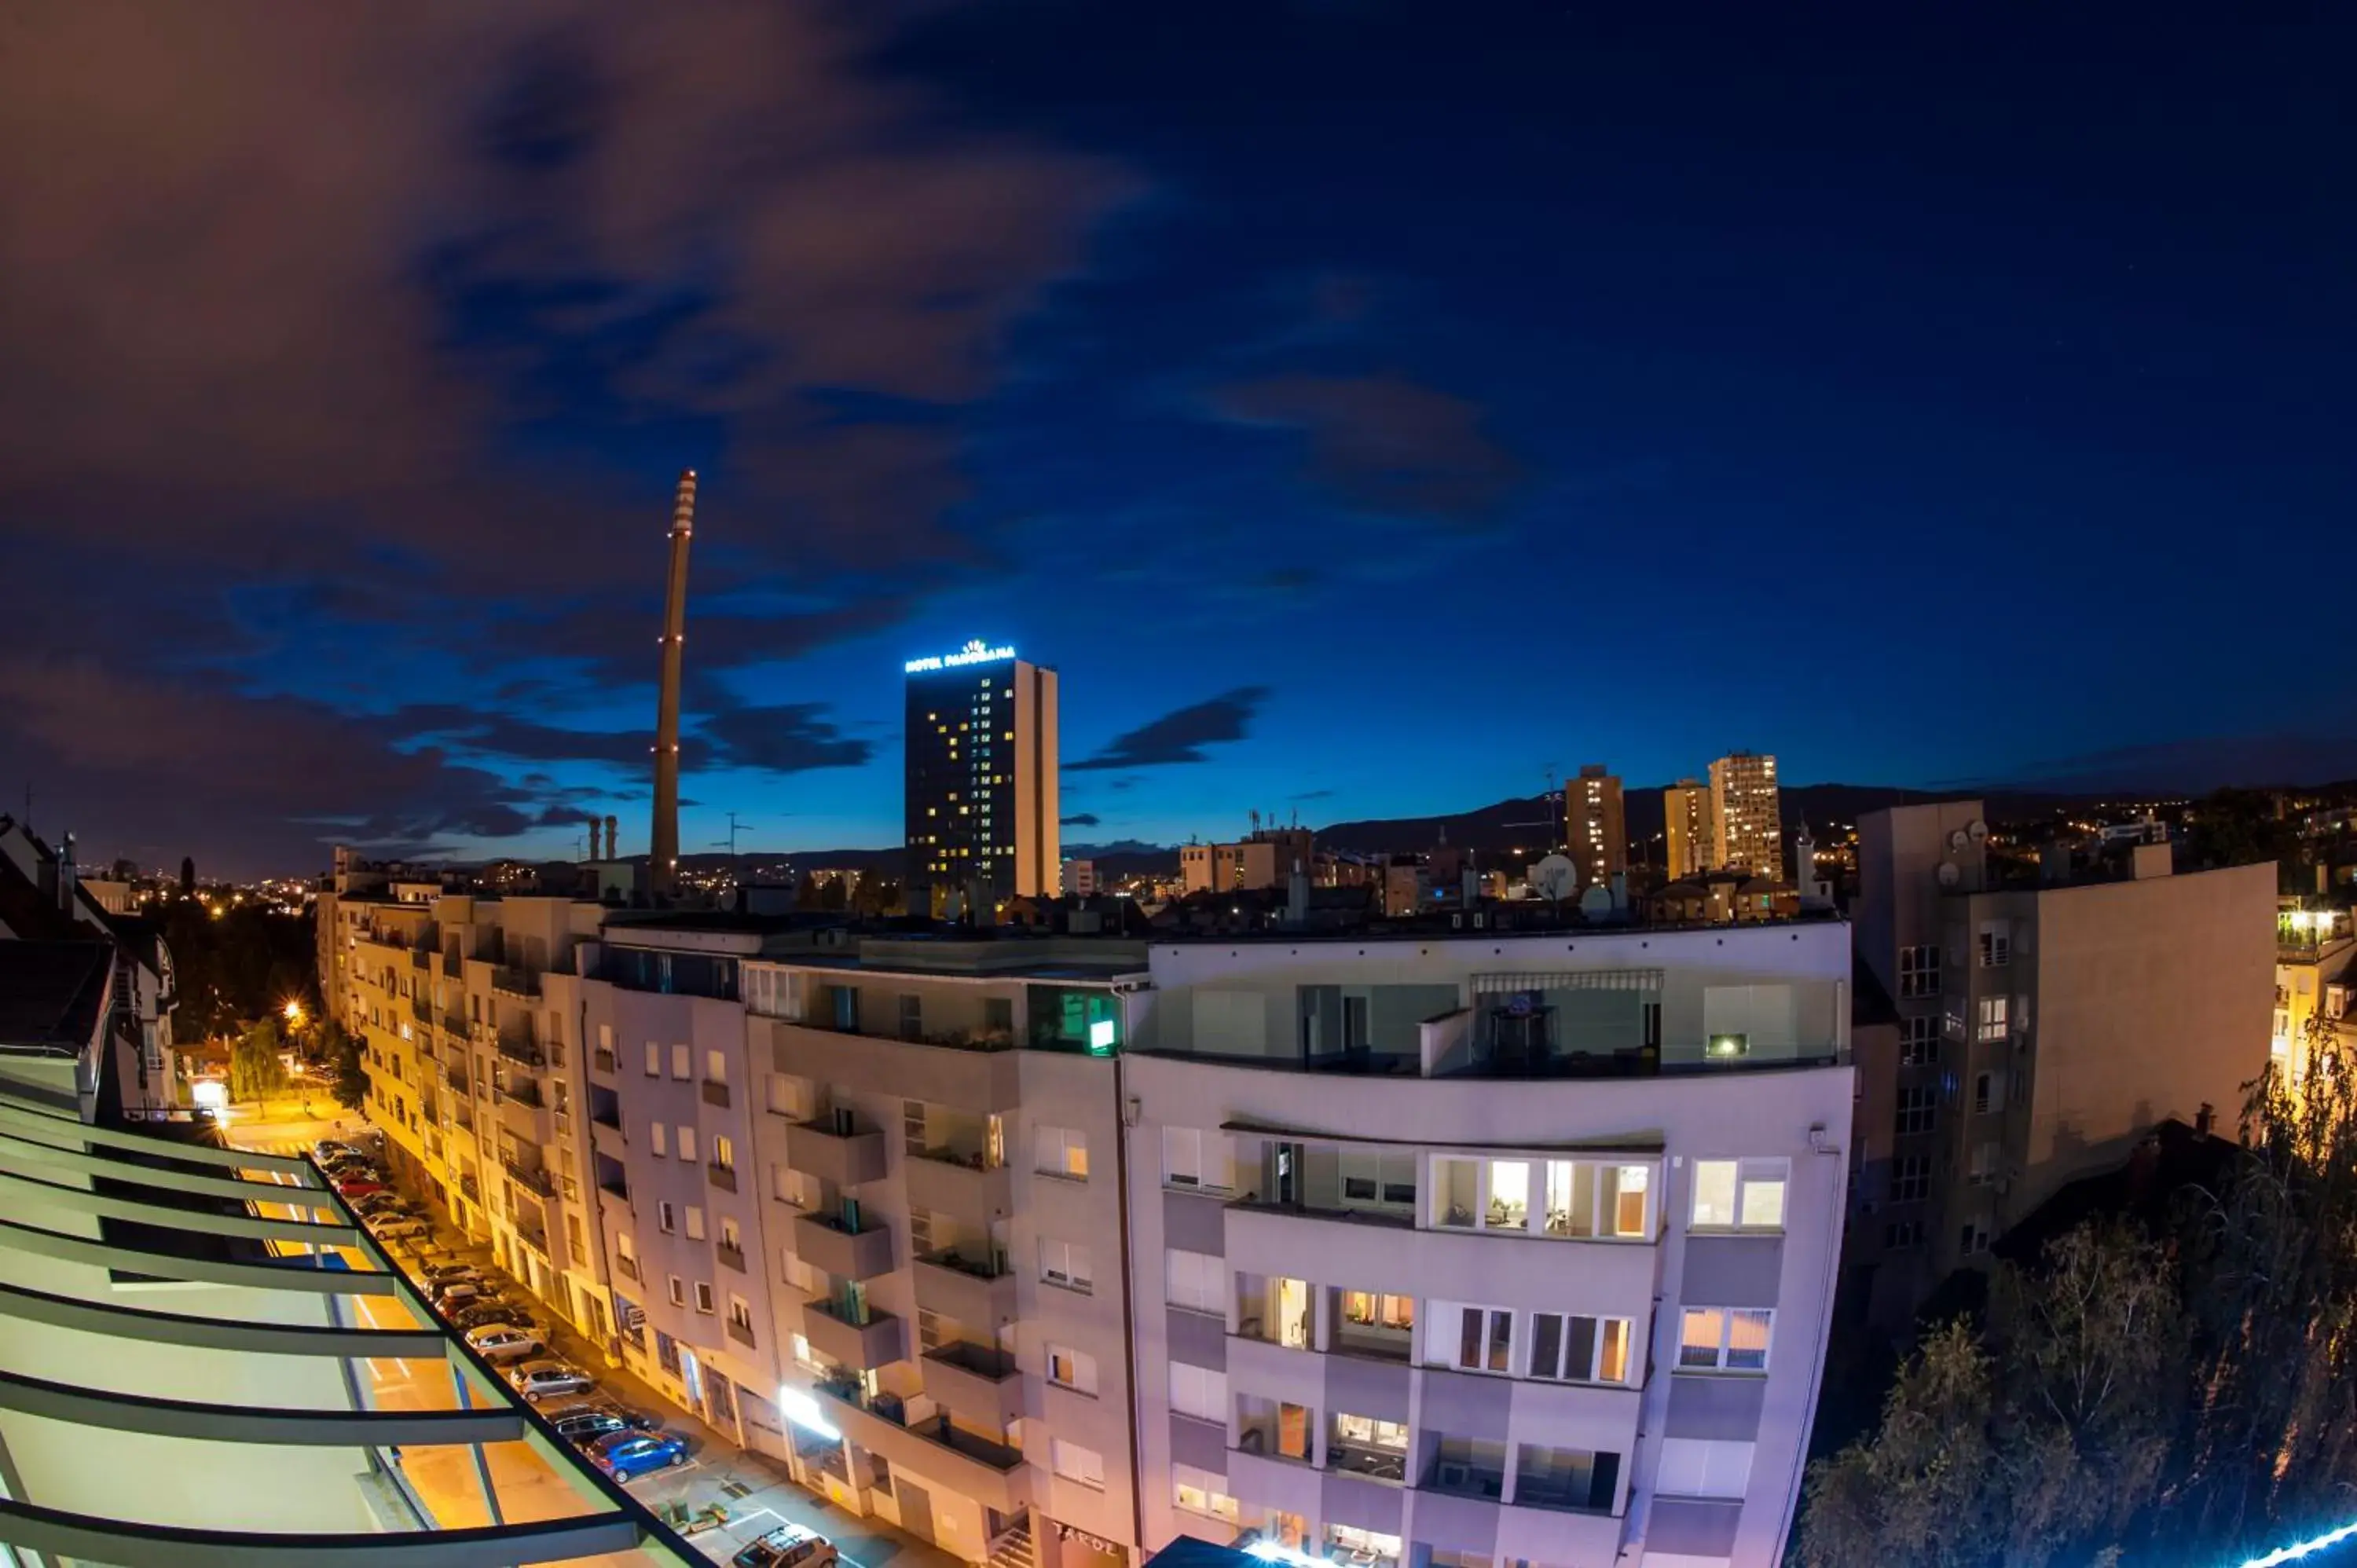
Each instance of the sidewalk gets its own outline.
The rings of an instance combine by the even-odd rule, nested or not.
[[[627,1482],[630,1491],[652,1509],[681,1502],[692,1513],[716,1502],[729,1515],[725,1526],[689,1538],[708,1557],[724,1564],[738,1548],[788,1520],[809,1526],[834,1543],[846,1568],[962,1568],[963,1560],[876,1518],[857,1519],[791,1481],[781,1463],[744,1448],[675,1405],[624,1367],[608,1364],[601,1348],[593,1345],[497,1267],[487,1246],[469,1241],[454,1246],[447,1215],[427,1205],[435,1234],[430,1250],[462,1259],[511,1286],[509,1294],[531,1303],[554,1352],[597,1377],[597,1397],[608,1397],[660,1419],[663,1426],[689,1441],[690,1463]]]

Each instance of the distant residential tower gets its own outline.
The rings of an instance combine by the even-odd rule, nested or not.
[[[1620,779],[1607,773],[1602,764],[1583,765],[1577,779],[1567,781],[1565,791],[1568,854],[1577,869],[1580,889],[1598,885],[1609,887],[1613,877],[1627,871],[1627,845],[1622,786]]]
[[[1709,787],[1698,780],[1686,778],[1663,792],[1666,842],[1666,874],[1672,881],[1695,875],[1714,867],[1716,843]]]
[[[1711,818],[1717,866],[1746,870],[1774,880],[1782,877],[1779,790],[1774,757],[1738,751],[1710,764]]]

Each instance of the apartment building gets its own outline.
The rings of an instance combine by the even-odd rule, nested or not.
[[[1475,939],[1272,940],[1154,947],[1149,1014],[1121,1065],[1127,1111],[1140,1468],[1146,1544],[1248,1528],[1282,1549],[1372,1564],[1768,1565],[1779,1561],[1800,1483],[1835,1281],[1853,1090],[1846,1051],[1849,928],[1824,921],[1724,930]]]
[[[1282,888],[1297,866],[1307,874],[1315,871],[1314,834],[1308,829],[1267,827],[1254,829],[1247,838],[1237,842],[1182,845],[1179,850],[1181,880],[1185,895]]]
[[[1626,872],[1628,844],[1621,780],[1599,764],[1583,765],[1577,778],[1566,781],[1564,790],[1566,851],[1577,870],[1580,889],[1599,886],[1609,889],[1615,877]]]
[[[1131,1427],[1119,1066],[1146,977],[1143,945],[1109,940],[866,940],[854,954],[747,966],[752,1056],[770,1070],[756,1144],[772,1275],[788,1283],[778,1297],[797,1477],[855,1513],[878,1515],[963,1557],[1076,1568],[1141,1562]]]
[[[2059,862],[2028,886],[1996,886],[1982,850],[1987,832],[1976,800],[1867,812],[1860,821],[1859,956],[1887,988],[1901,1017],[1895,1084],[1871,1087],[1867,1099],[1891,1103],[1895,1121],[1887,1165],[1861,1170],[1850,1264],[1879,1275],[1866,1289],[1883,1322],[1898,1320],[1949,1270],[1980,1261],[1996,1237],[2072,1179],[2121,1165],[2136,1141],[2163,1119],[2232,1133],[2244,1090],[2270,1059],[2276,869],[2271,864],[2175,875],[2169,843],[2136,844],[2125,862],[2075,871]]]
[[[2357,933],[2352,932],[2349,910],[2308,907],[2296,900],[2278,899],[2275,1008],[2270,1043],[2271,1058],[2294,1088],[2306,1082],[2319,1047],[2347,1051],[2353,1035],[2349,1002],[2357,986]]]
[[[1780,789],[1774,757],[1737,751],[1712,762],[1709,768],[1712,840],[1717,866],[1745,870],[1775,880],[1782,875]]]
[[[1663,791],[1665,831],[1665,873],[1671,880],[1684,879],[1709,871],[1718,865],[1710,788],[1700,780],[1684,779]]]

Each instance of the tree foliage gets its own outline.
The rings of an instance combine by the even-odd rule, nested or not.
[[[274,1021],[265,1016],[249,1028],[232,1047],[230,1063],[230,1095],[233,1101],[258,1101],[284,1090],[289,1079],[280,1054],[280,1044]]]
[[[310,919],[274,913],[253,906],[231,907],[217,917],[202,898],[180,898],[164,910],[164,933],[175,961],[178,998],[174,1032],[181,1039],[206,1039],[237,1035],[250,1020],[278,1013],[288,999],[299,1000],[313,1015],[319,1011],[317,984],[316,935]]]
[[[333,1097],[345,1110],[359,1112],[371,1087],[361,1039],[330,1019],[322,1023],[320,1032]]]
[[[1858,1568],[1900,1563],[1933,1568],[2043,1568],[2116,1560],[2232,1562],[2341,1521],[2357,1468],[2357,1097],[2343,1062],[2328,1049],[2297,1096],[2269,1074],[2245,1107],[2242,1148],[2214,1188],[2180,1193],[2176,1213],[2157,1236],[2123,1219],[2090,1220],[2050,1243],[2033,1265],[1998,1264],[1982,1321],[1953,1320],[1927,1335],[1901,1369],[1875,1431],[1811,1468],[1797,1551],[1807,1568]]]

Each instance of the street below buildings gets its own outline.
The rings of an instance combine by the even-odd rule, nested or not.
[[[470,1263],[530,1309],[553,1353],[595,1375],[598,1387],[579,1400],[608,1399],[655,1417],[688,1444],[686,1463],[626,1482],[629,1490],[660,1517],[694,1520],[714,1510],[723,1522],[688,1536],[690,1542],[723,1564],[744,1544],[790,1520],[813,1529],[834,1543],[845,1563],[862,1568],[957,1568],[962,1560],[875,1519],[856,1519],[791,1481],[779,1462],[739,1447],[700,1421],[683,1412],[572,1330],[496,1265],[488,1248],[460,1237],[446,1214],[410,1192],[431,1229],[416,1244],[384,1243],[397,1265],[412,1270],[424,1259]],[[460,1528],[490,1523],[490,1511],[468,1447],[404,1450],[398,1460],[407,1487],[441,1528]],[[501,1518],[510,1523],[578,1513],[581,1503],[571,1484],[524,1443],[486,1444],[484,1454]],[[299,1098],[234,1109],[226,1131],[232,1146],[299,1155],[322,1137],[351,1138],[369,1128],[358,1115],[307,1116]],[[457,1409],[457,1387],[439,1364],[382,1359],[362,1364],[368,1401],[380,1409]],[[402,1304],[380,1298],[356,1298],[362,1325],[382,1328],[416,1326]],[[628,1558],[578,1559],[582,1564],[622,1564]],[[322,1094],[310,1106],[338,1109]],[[552,1408],[576,1402],[569,1397],[550,1400]]]

